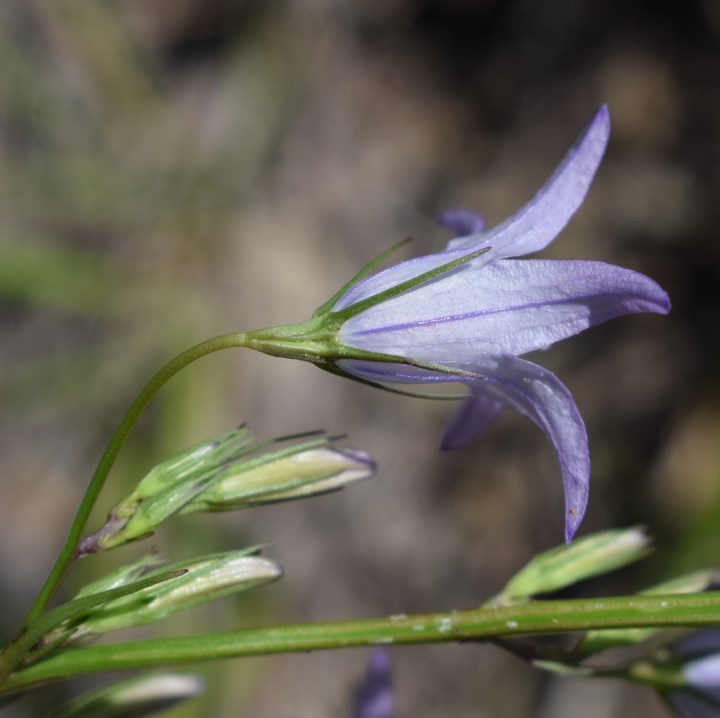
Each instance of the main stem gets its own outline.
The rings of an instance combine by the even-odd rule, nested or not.
[[[161,389],[168,380],[189,364],[208,354],[228,348],[249,346],[247,333],[233,333],[212,338],[191,347],[175,357],[159,370],[148,382],[138,395],[128,410],[112,437],[96,468],[78,509],[64,544],[52,569],[30,609],[23,625],[28,625],[42,613],[76,556],[77,547],[87,524],[88,519],[120,450],[142,412],[156,393]]]
[[[143,669],[249,656],[366,646],[376,644],[408,644],[479,641],[523,635],[555,634],[596,629],[648,627],[661,628],[715,626],[720,622],[720,594],[712,592],[692,595],[639,596],[545,601],[501,607],[485,606],[477,609],[424,615],[396,616],[351,621],[282,626],[241,630],[221,633],[147,640],[68,649],[17,672],[0,686],[0,695],[15,693],[44,682],[86,674],[111,671]]]

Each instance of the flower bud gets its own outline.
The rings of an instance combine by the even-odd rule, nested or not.
[[[640,529],[630,529],[602,531],[576,540],[569,544],[559,546],[536,556],[511,579],[495,602],[511,602],[525,600],[533,596],[558,590],[594,576],[604,574],[638,560],[646,555],[650,550],[650,538]]]
[[[130,716],[137,718],[153,715],[183,701],[197,696],[203,689],[203,680],[196,676],[184,674],[162,673],[141,676],[110,685],[80,696],[53,714],[52,718],[124,718]]]
[[[176,578],[157,584],[103,604],[85,615],[79,624],[75,636],[100,633],[154,622],[174,613],[208,601],[242,592],[281,578],[283,571],[279,564],[252,553],[258,551],[257,547],[245,550],[214,554],[192,560],[164,566],[147,573],[147,577],[175,570],[183,569],[187,572]]]
[[[242,508],[260,504],[294,499],[341,489],[349,483],[372,476],[375,468],[374,460],[367,454],[358,450],[331,446],[326,438],[320,446],[317,441],[299,445],[265,455],[256,460],[239,463],[228,468],[221,479],[199,494],[184,507],[183,513],[199,511],[221,511]]]
[[[251,442],[252,436],[245,426],[198,445],[180,455],[155,467],[109,513],[106,523],[94,534],[82,539],[77,554],[82,555],[112,548],[148,536],[163,521],[180,512],[228,510],[337,490],[352,481],[372,476],[375,466],[371,458],[362,451],[332,446],[333,438],[321,437],[262,453],[269,445],[300,438],[301,436],[287,437],[257,445]]]

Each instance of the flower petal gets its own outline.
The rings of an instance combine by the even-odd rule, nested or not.
[[[371,653],[365,678],[356,693],[353,714],[354,718],[391,718],[394,714],[394,699],[392,690],[391,671],[390,659],[386,651],[381,648],[374,648]]]
[[[551,242],[565,226],[583,201],[603,156],[609,136],[610,122],[608,109],[603,104],[585,130],[544,185],[526,205],[501,224],[485,232],[451,240],[446,247],[451,250],[490,246],[491,251],[484,261],[507,257],[516,257],[541,250]]]
[[[406,260],[362,280],[355,284],[337,301],[331,310],[337,312],[413,278],[442,266],[469,253],[464,249],[458,249],[454,251],[445,251]],[[443,274],[441,278],[445,278],[469,265],[465,265]],[[469,263],[473,265],[486,255],[483,255]]]
[[[538,251],[548,245],[564,227],[583,201],[602,158],[609,135],[610,123],[607,107],[603,106],[551,176],[530,202],[504,222],[489,230],[451,240],[444,251],[405,261],[360,281],[338,300],[332,310],[339,311],[355,303],[435,268],[469,251],[489,247],[489,251],[471,262],[467,267],[480,268],[499,258],[514,257]],[[453,229],[479,228],[483,222],[481,216],[465,210],[450,211],[447,222],[440,222]]]
[[[584,424],[569,390],[550,372],[535,364],[513,357],[494,358],[473,365],[473,370],[487,373],[487,379],[468,382],[473,395],[466,402],[481,401],[484,405],[488,400],[500,402],[526,416],[543,430],[553,445],[560,465],[563,481],[566,508],[565,539],[571,541],[584,515],[588,499],[590,466],[587,436]],[[486,415],[481,411],[476,413],[471,405],[463,411],[468,419],[478,418],[477,425],[459,426],[456,419],[450,423],[442,444],[457,447],[478,435],[487,426]]]
[[[472,210],[466,209],[452,209],[444,212],[439,215],[436,220],[439,225],[451,230],[458,237],[465,237],[469,235],[481,233],[485,229],[486,223],[482,215]]]
[[[503,407],[502,403],[476,391],[470,398],[463,401],[460,407],[446,425],[440,447],[444,450],[453,450],[461,448],[481,434],[485,429],[497,416]]]
[[[535,260],[503,260],[478,269],[472,264],[375,306],[347,320],[340,329],[338,337],[343,344],[365,350],[405,356],[424,361],[442,364],[473,361],[478,354],[506,354],[519,355],[542,348],[620,315],[641,312],[668,313],[670,304],[666,293],[653,281],[644,275],[624,268],[599,262],[576,260]]]
[[[553,445],[560,465],[564,489],[566,510],[565,539],[570,542],[581,522],[588,500],[590,467],[587,434],[581,416],[569,391],[552,373],[533,363],[510,356],[501,357],[479,356],[470,362],[459,363],[452,368],[485,374],[487,378],[474,380],[399,364],[366,361],[340,360],[337,366],[353,376],[379,383],[410,384],[461,382],[469,386],[472,393],[458,414],[448,424],[442,442],[444,448],[458,448],[475,438],[485,429],[492,418],[492,412],[497,404],[511,408],[527,417],[543,430]]]

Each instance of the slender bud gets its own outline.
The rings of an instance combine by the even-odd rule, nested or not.
[[[85,615],[79,624],[75,636],[100,633],[154,622],[174,613],[208,601],[242,592],[281,578],[283,571],[279,564],[254,554],[258,549],[254,547],[246,550],[214,554],[188,561],[163,566],[146,574],[149,578],[156,574],[185,568],[186,573],[176,578],[157,584],[104,604]]]
[[[525,600],[533,596],[553,592],[594,576],[601,575],[636,561],[648,554],[650,550],[650,539],[640,528],[622,529],[595,533],[537,555],[518,573],[511,579],[495,602],[511,602]]]
[[[197,445],[178,456],[155,467],[110,511],[106,522],[98,531],[82,540],[79,546],[78,556],[105,550],[149,536],[163,521],[180,512],[219,511],[296,498],[336,490],[353,481],[371,476],[375,467],[371,458],[362,451],[332,446],[333,439],[321,436],[305,442],[286,445],[273,451],[261,450],[299,437],[287,437],[262,444],[253,444],[250,430],[244,427]]]
[[[359,450],[330,446],[326,438],[320,446],[316,441],[267,454],[255,461],[243,462],[228,468],[223,477],[199,494],[185,506],[183,513],[199,511],[221,511],[242,508],[260,504],[294,499],[337,490],[352,482],[370,477],[374,474],[375,464],[369,455]]]
[[[53,714],[51,718],[126,718],[130,716],[137,718],[153,715],[200,694],[204,686],[202,679],[196,676],[184,674],[162,673],[160,674],[144,675],[110,685],[80,696]]]

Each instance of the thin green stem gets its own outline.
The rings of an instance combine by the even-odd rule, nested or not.
[[[52,569],[29,611],[24,623],[24,627],[35,620],[45,608],[68,569],[76,557],[76,550],[87,523],[88,519],[120,450],[142,412],[154,396],[168,380],[189,364],[206,355],[227,348],[248,346],[246,333],[234,333],[215,337],[192,346],[171,360],[154,375],[140,392],[128,410],[112,437],[95,470],[85,494],[80,504],[64,544]]]
[[[555,634],[609,628],[646,627],[666,628],[716,625],[720,623],[720,594],[712,592],[692,595],[638,596],[540,602],[501,607],[483,607],[473,610],[409,616],[399,616],[353,621],[282,626],[185,637],[158,639],[69,649],[17,672],[0,687],[0,695],[15,693],[41,683],[91,673],[168,666],[239,657],[365,646],[376,644],[408,644],[479,641],[523,635]]]
[[[102,604],[185,574],[187,570],[177,569],[136,581],[127,585],[82,597],[59,606],[47,612],[31,624],[27,628],[0,656],[0,682],[8,676],[26,656],[39,640],[64,623],[85,614],[93,608]]]

